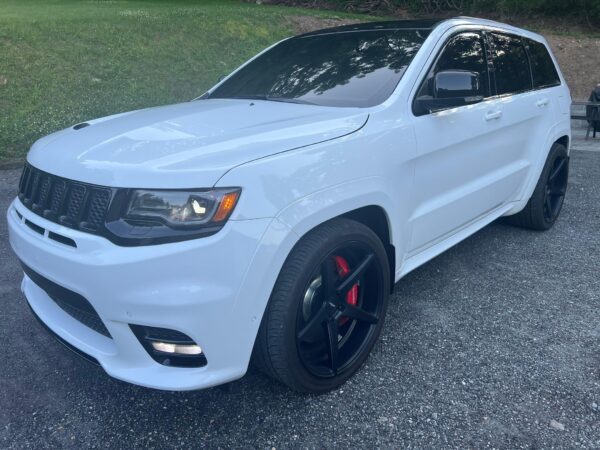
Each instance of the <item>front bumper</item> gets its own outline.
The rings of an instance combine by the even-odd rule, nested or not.
[[[25,265],[49,280],[86,298],[92,305],[104,323],[111,337],[100,334],[69,315],[25,274],[22,284],[22,290],[35,314],[59,337],[77,349],[95,358],[108,374],[118,379],[153,388],[172,390],[188,390],[209,387],[239,378],[246,372],[257,330],[277,274],[295,238],[288,228],[276,220],[266,219],[231,221],[216,235],[200,239],[169,244],[138,247],[118,247],[104,238],[76,231],[46,220],[30,211],[15,198],[7,213],[10,243],[15,253]],[[208,361],[206,366],[198,368],[167,367],[154,361],[131,331],[129,324],[134,324],[173,329],[186,334],[201,346]],[[50,231],[73,240],[77,247],[69,246],[48,237]],[[40,228],[44,231],[26,225],[25,221]]]

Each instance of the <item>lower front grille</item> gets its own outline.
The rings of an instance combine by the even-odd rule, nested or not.
[[[66,341],[57,334],[47,326],[29,305],[28,305],[33,315],[44,329],[59,342],[67,348],[76,354],[89,362],[94,364],[100,366],[99,362],[92,356],[80,350]]]
[[[47,279],[30,268],[21,262],[22,267],[26,275],[52,299],[61,309],[84,325],[97,332],[111,339],[112,337],[99,316],[89,301],[82,296]]]

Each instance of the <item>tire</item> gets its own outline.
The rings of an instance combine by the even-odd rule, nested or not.
[[[317,227],[301,239],[287,258],[276,282],[260,326],[253,354],[253,362],[266,374],[299,392],[322,393],[337,388],[358,371],[368,356],[382,329],[390,290],[390,272],[388,259],[383,243],[371,229],[355,221],[347,219],[334,219]],[[345,279],[347,287],[340,294]]]
[[[516,214],[505,218],[505,222],[512,225],[535,230],[544,231],[550,229],[556,221],[562,208],[566,191],[568,180],[569,157],[565,145],[554,143],[550,151],[539,179],[531,197],[523,210]]]

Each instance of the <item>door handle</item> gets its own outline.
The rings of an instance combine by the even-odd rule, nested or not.
[[[501,118],[502,116],[502,111],[500,110],[496,110],[498,111],[488,111],[485,115],[485,120],[488,121],[489,121]]]
[[[536,106],[541,108],[547,106],[549,102],[550,101],[546,98],[539,100],[536,102]]]

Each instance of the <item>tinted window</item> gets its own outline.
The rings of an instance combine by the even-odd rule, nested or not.
[[[451,38],[444,48],[426,79],[418,95],[421,96],[433,96],[433,79],[436,73],[447,70],[461,70],[474,72],[479,74],[479,89],[478,94],[488,98],[489,94],[489,81],[484,46],[481,37],[478,33],[462,33]]]
[[[560,79],[553,61],[545,45],[535,41],[527,39],[526,43],[531,65],[534,87],[539,88],[560,85]]]
[[[498,95],[523,92],[532,89],[532,84],[531,75],[527,53],[519,38],[491,33],[492,47],[492,53],[495,72],[496,89]]]
[[[379,104],[388,98],[427,36],[429,30],[377,30],[361,32],[351,32],[292,38],[277,45],[242,68],[228,79],[211,94],[209,98],[255,98],[282,101],[303,102],[329,106],[365,107]]]

